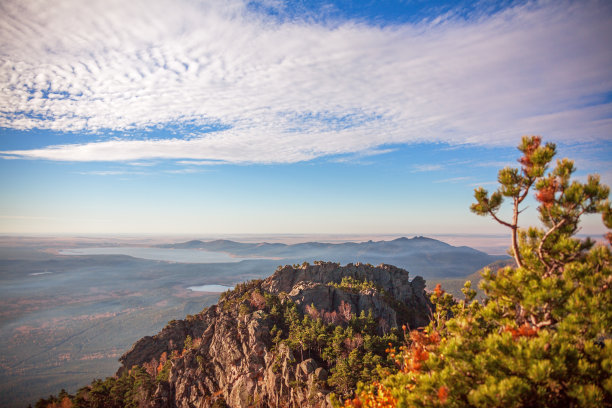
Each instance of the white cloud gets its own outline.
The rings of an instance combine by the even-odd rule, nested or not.
[[[165,171],[166,173],[171,174],[192,174],[205,172],[205,170],[194,168],[184,168],[186,169],[181,169],[169,170]]]
[[[447,179],[437,180],[433,182],[435,183],[456,183],[461,181],[465,181],[471,179],[471,177],[467,177],[461,176],[462,177],[445,178]]]
[[[373,163],[371,162],[363,160],[364,158],[391,153],[398,150],[394,148],[386,148],[388,149],[380,148],[375,148],[373,149],[360,151],[356,153],[333,158],[329,162],[338,163],[347,163],[363,165],[369,165]]]
[[[102,170],[98,171],[90,171],[78,172],[78,174],[85,175],[107,176],[126,175],[146,175],[149,173],[142,172],[138,172],[119,170]]]
[[[418,164],[413,166],[413,168],[412,172],[425,172],[438,171],[444,169],[444,166],[440,164],[426,164],[418,165]]]
[[[486,182],[482,182],[474,183],[469,184],[470,187],[474,187],[493,186],[499,186],[499,182],[495,181],[490,181]]]
[[[176,163],[181,165],[198,166],[209,166],[216,165],[227,164],[226,162],[209,160],[180,160]]]
[[[501,169],[507,167],[519,167],[518,160],[513,160],[515,161],[486,161],[476,162],[472,165],[475,167],[491,167]],[[517,155],[519,154],[518,152]]]
[[[145,162],[132,162],[126,163],[132,166],[141,167],[151,167],[156,165],[157,163],[154,161],[149,161]]]
[[[536,133],[559,142],[575,140],[577,133],[585,141],[611,140],[612,105],[603,96],[612,90],[612,54],[607,39],[612,38],[611,5],[604,1],[531,3],[475,20],[445,19],[413,25],[398,25],[381,28],[348,22],[331,27],[296,21],[281,23],[249,13],[242,1],[143,1],[98,0],[85,2],[62,0],[50,7],[44,2],[3,1],[0,7],[0,127],[19,129],[43,128],[78,132],[142,129],[188,124],[195,129],[171,139],[117,140],[56,146],[37,149],[5,151],[3,157],[82,161],[134,161],[158,158],[251,163],[296,162],[327,155],[366,152],[383,145],[426,141],[515,146],[519,135]],[[198,134],[198,127],[221,124],[230,129]]]

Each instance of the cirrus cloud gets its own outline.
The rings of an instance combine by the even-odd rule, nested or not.
[[[612,125],[612,104],[608,98],[612,88],[612,53],[610,49],[612,6],[606,2],[538,2],[512,7],[498,13],[465,19],[446,17],[414,24],[375,26],[348,21],[332,25],[294,20],[281,22],[249,11],[244,2],[101,1],[82,2],[62,0],[50,7],[44,2],[3,1],[0,7],[0,129],[48,129],[73,133],[146,131],[144,140],[117,139],[87,143],[52,144],[36,149],[1,151],[2,157],[76,161],[132,161],[154,159],[217,161],[233,163],[285,163],[309,160],[327,155],[374,152],[383,145],[431,141],[435,142],[514,145],[519,134],[538,133],[562,142],[610,140]],[[187,123],[197,130],[167,138],[156,137],[158,130]],[[196,131],[213,126],[219,130]]]

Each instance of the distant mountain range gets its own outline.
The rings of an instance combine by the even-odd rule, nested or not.
[[[508,258],[507,256],[491,255],[466,246],[456,247],[431,238],[418,236],[413,238],[402,237],[391,241],[378,241],[334,243],[309,242],[289,245],[280,243],[244,243],[227,240],[204,241],[194,240],[182,243],[158,245],[159,248],[194,249],[218,252],[225,252],[237,257],[256,257],[278,259],[280,263],[294,263],[311,262],[318,260],[338,262],[342,264],[359,262],[377,265],[382,263],[394,265],[408,270],[413,278],[418,275],[425,277],[463,277],[495,261]]]

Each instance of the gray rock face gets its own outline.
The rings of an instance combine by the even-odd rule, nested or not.
[[[240,311],[240,307],[248,302],[237,294],[232,301],[225,299],[189,320],[173,322],[155,336],[142,338],[120,360],[123,365],[118,371],[119,375],[134,365],[156,367],[162,359],[162,354],[170,355],[174,353],[167,382],[161,382],[152,393],[146,406],[156,408],[185,407],[209,408],[221,397],[231,408],[262,407],[330,407],[327,384],[328,372],[314,359],[296,355],[283,343],[274,349],[271,333],[274,322],[261,310]],[[283,267],[258,285],[261,290],[274,294],[285,293],[287,297],[295,302],[302,314],[310,304],[322,311],[333,311],[348,305],[351,313],[372,312],[376,319],[384,319],[390,328],[398,324],[398,311],[388,302],[391,296],[400,302],[412,328],[429,323],[430,305],[424,291],[424,281],[418,277],[409,283],[407,271],[387,265],[375,267],[357,264],[341,267],[331,262],[297,268]],[[386,291],[387,296],[372,288],[358,292],[343,290],[328,283],[340,283],[345,276],[371,281]],[[192,340],[191,348],[185,341],[188,334]]]
[[[431,304],[424,291],[425,282],[419,275],[409,282],[409,274],[406,270],[390,265],[382,264],[376,267],[359,263],[346,265],[342,267],[335,263],[327,262],[295,268],[289,265],[279,269],[262,283],[262,287],[272,293],[288,293],[291,298],[303,307],[312,303],[326,310],[336,310],[342,301],[350,303],[353,307],[353,314],[372,309],[376,317],[386,319],[391,327],[397,326],[395,311],[385,303],[382,296],[372,293],[360,293],[356,296],[328,285],[330,283],[340,284],[345,277],[349,277],[359,280],[369,280],[381,288],[390,296],[405,306],[407,324],[412,328],[422,327],[428,324],[431,310]]]
[[[318,310],[327,311],[334,311],[340,309],[342,304],[348,305],[352,314],[360,314],[362,311],[366,313],[370,311],[380,320],[384,320],[389,327],[397,327],[397,315],[394,309],[382,299],[384,298],[376,292],[371,290],[358,293],[351,293],[338,288],[320,283],[311,283],[299,282],[294,287],[289,294],[289,298],[298,304],[301,313],[305,313],[306,306],[315,305]]]

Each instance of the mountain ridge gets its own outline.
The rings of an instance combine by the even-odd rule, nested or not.
[[[293,244],[273,243],[262,242],[258,243],[245,243],[228,240],[214,240],[210,241],[194,240],[181,243],[157,245],[161,248],[192,249],[225,252],[233,256],[252,257],[265,257],[292,262],[312,261],[322,259],[341,263],[362,262],[377,265],[382,263],[391,264],[410,270],[413,274],[428,277],[463,277],[497,260],[508,258],[504,255],[491,255],[467,246],[454,246],[435,239],[421,236],[416,236],[412,238],[402,237],[389,241],[375,241],[331,243],[313,241]]]

